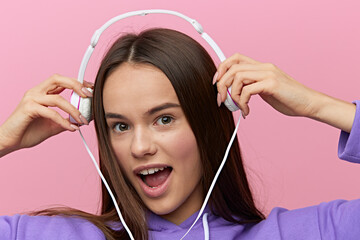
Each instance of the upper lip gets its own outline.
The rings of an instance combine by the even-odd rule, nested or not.
[[[136,167],[133,171],[133,173],[137,175],[140,174],[141,171],[146,169],[155,168],[161,168],[170,167],[169,165],[160,163],[152,163],[154,164],[141,165],[143,166]]]

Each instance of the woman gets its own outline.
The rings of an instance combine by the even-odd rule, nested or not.
[[[300,84],[271,64],[264,64],[238,54],[234,55],[221,64],[217,69],[207,52],[192,39],[176,31],[164,29],[147,30],[139,35],[128,34],[116,41],[105,56],[98,72],[94,88],[93,107],[95,125],[98,139],[101,169],[113,190],[126,222],[136,239],[181,239],[194,220],[221,160],[234,127],[232,115],[221,103],[225,100],[226,89],[232,85],[231,95],[246,117],[249,113],[248,101],[256,93],[277,110],[287,115],[309,117],[326,123],[343,130],[340,148],[348,160],[360,161],[360,145],[353,140],[360,129],[358,116],[354,122],[356,106],[321,94]],[[359,200],[347,202],[338,201],[309,208],[291,211],[275,208],[266,220],[261,212],[255,206],[242,163],[238,142],[234,141],[227,162],[219,178],[204,215],[209,223],[210,239],[321,239],[332,232],[341,239],[355,239],[360,233],[353,223],[360,219],[352,211],[360,209]],[[64,130],[74,131],[78,128],[46,106],[56,106],[69,113],[81,124],[88,124],[77,110],[56,94],[68,87],[84,97],[92,95],[75,80],[60,76],[53,76],[27,93],[15,111],[0,128],[0,156],[17,149],[34,146],[47,138]],[[71,234],[76,239],[116,239],[128,239],[127,233],[117,223],[118,217],[105,189],[103,187],[101,216],[96,216],[74,210],[50,210],[39,212],[34,215],[62,215],[62,217],[26,216],[3,217],[0,223],[8,240],[17,235],[27,239],[64,239]],[[206,226],[199,221],[185,239],[202,239]],[[333,220],[333,227],[328,224],[328,220]],[[347,156],[350,147],[351,159]],[[343,231],[346,226],[350,231]]]

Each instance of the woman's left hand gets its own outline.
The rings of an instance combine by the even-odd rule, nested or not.
[[[219,94],[217,103],[224,102],[227,96],[227,88],[231,87],[231,95],[233,99],[238,105],[241,110],[244,117],[249,114],[250,110],[248,104],[252,95],[258,95],[275,109],[283,114],[291,116],[302,116],[307,117],[321,121],[350,132],[355,113],[355,105],[344,101],[333,98],[309,88],[296,81],[274,65],[269,63],[262,63],[240,54],[235,54],[219,65],[217,72],[214,77],[214,84],[216,81]],[[343,115],[341,117],[336,115]]]

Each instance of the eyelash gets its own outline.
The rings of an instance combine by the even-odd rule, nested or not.
[[[112,130],[117,133],[121,133],[129,129],[129,126],[125,123],[119,122],[115,122],[111,127]],[[161,119],[165,118],[169,118],[171,121],[169,123],[161,124],[156,124],[158,125],[162,125],[162,126],[166,125],[170,125],[173,121],[175,119],[171,116],[167,115],[163,115],[159,117],[158,117],[155,123],[158,123]],[[116,127],[120,125],[126,125],[127,129],[123,131],[116,130]]]
[[[126,125],[127,129],[128,127],[128,125],[124,123],[118,122],[117,122],[113,124],[111,128],[114,132],[119,133],[123,132],[124,131],[120,131],[116,130],[116,127],[120,125]]]
[[[156,123],[163,118],[168,118],[172,121],[170,123],[166,124],[160,124],[163,125],[168,125],[172,123],[174,119],[174,118],[168,115],[164,115],[160,116],[157,120]]]

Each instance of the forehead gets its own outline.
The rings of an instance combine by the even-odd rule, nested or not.
[[[166,102],[180,103],[179,102],[174,89],[170,81],[161,70],[151,65],[141,64],[123,63],[111,73],[105,82],[103,93],[103,103],[105,112],[116,112],[124,110],[138,110],[145,111],[154,106]]]

